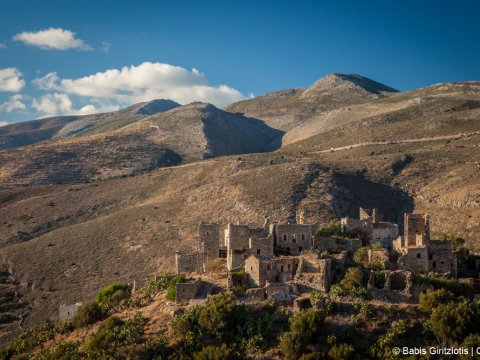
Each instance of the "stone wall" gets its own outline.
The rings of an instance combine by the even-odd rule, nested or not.
[[[74,304],[63,304],[59,306],[59,320],[65,320],[70,319],[74,317],[78,310],[82,305],[82,303],[78,303]]]
[[[178,252],[175,254],[176,270],[176,274],[185,273],[203,273],[206,271],[207,253],[182,254]]]
[[[250,238],[249,241],[249,254],[254,255],[266,255],[268,256],[273,255],[274,240],[272,234],[270,234],[265,238]]]
[[[252,225],[228,224],[225,233],[225,241],[227,248],[227,266],[228,270],[233,270],[242,266],[247,258],[250,254],[250,239],[268,238],[267,225],[263,228],[256,228]]]
[[[391,242],[398,237],[398,225],[392,223],[384,222],[380,222],[378,223],[374,223],[373,226],[371,239],[372,243],[378,243],[387,248],[391,248],[392,246]]]
[[[413,247],[409,248],[405,248],[403,253],[398,260],[399,268],[410,271],[416,274],[427,274],[429,271],[429,267],[428,252],[426,247]]]
[[[187,283],[180,283],[176,284],[176,294],[175,301],[177,302],[181,302],[188,301],[192,299],[195,299],[200,290],[202,285],[202,281],[199,279],[195,280],[195,281]]]
[[[199,236],[199,253],[206,253],[208,260],[212,260],[219,257],[219,224],[199,224],[198,228]]]
[[[276,250],[281,251],[285,251],[286,254],[299,255],[302,251],[311,249],[312,245],[313,235],[317,227],[316,225],[310,224],[275,224],[272,230],[274,237]]]

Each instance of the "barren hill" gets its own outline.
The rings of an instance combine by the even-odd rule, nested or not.
[[[322,78],[306,89],[293,89],[278,91],[229,105],[226,109],[230,111],[243,113],[248,116],[256,117],[263,120],[272,127],[286,131],[290,130],[306,122],[311,118],[330,110],[350,105],[362,103],[376,99],[390,96],[398,91],[387,86],[356,74],[339,74],[333,73]]]
[[[149,102],[136,104],[125,109],[113,112],[80,116],[61,116],[29,121],[5,126],[0,128],[0,149],[13,148],[29,145],[51,139],[78,135],[84,133],[96,133],[110,130],[114,130],[133,122],[137,121],[144,117],[160,112],[166,111],[181,105],[170,100],[154,100]]]
[[[67,136],[56,139],[27,147],[0,151],[0,177],[3,186],[60,183],[68,183],[104,179],[111,177],[131,175],[136,173],[190,161],[226,155],[260,152],[270,149],[272,142],[280,139],[282,132],[269,127],[259,120],[226,112],[208,104],[194,103],[165,112],[141,118],[130,124],[120,127],[118,119],[109,123],[103,122],[83,132],[81,136]],[[139,106],[123,111],[131,113],[139,110]],[[107,124],[115,130],[106,130]],[[92,121],[91,117],[80,121]]]
[[[278,92],[231,106],[232,111],[241,107],[268,112],[269,123],[285,124],[285,114],[302,114],[304,125],[290,121],[291,130],[284,137],[289,143],[274,151],[248,155],[243,153],[264,151],[283,134],[259,120],[224,111],[207,104],[195,103],[145,117],[112,130],[59,139],[23,148],[0,151],[0,257],[19,286],[19,294],[28,307],[25,327],[56,316],[59,304],[88,300],[106,284],[116,281],[136,281],[139,286],[154,273],[172,270],[176,251],[194,249],[197,224],[201,221],[223,223],[239,221],[262,223],[265,217],[278,222],[291,220],[299,209],[307,210],[307,221],[324,221],[356,213],[359,206],[380,208],[388,220],[401,221],[404,212],[417,211],[430,213],[433,238],[445,232],[466,237],[469,248],[480,251],[480,194],[478,180],[480,176],[480,83],[441,84],[405,93],[396,93],[374,83],[360,86],[368,95],[355,85],[345,91],[345,82],[361,81],[357,78],[339,79],[335,76],[312,86],[313,97],[301,97],[306,91],[297,89]],[[54,176],[72,171],[67,185]],[[326,99],[335,96],[346,100],[329,103]],[[327,97],[327,89],[337,89]],[[324,95],[325,103],[315,101]],[[356,102],[347,106],[343,101]]]

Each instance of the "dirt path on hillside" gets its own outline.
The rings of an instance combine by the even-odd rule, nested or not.
[[[317,154],[333,152],[344,150],[354,149],[355,148],[376,145],[385,145],[407,143],[415,143],[431,141],[445,140],[456,139],[469,136],[480,134],[480,131],[474,131],[476,132],[463,133],[430,137],[413,139],[395,140],[384,141],[366,142],[349,145],[344,146],[340,147],[332,148],[325,150],[310,152],[312,154]]]

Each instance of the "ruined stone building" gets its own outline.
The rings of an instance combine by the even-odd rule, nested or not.
[[[355,231],[361,231],[368,235],[371,243],[377,243],[391,250],[392,241],[398,237],[398,225],[394,223],[383,221],[382,217],[377,208],[371,209],[366,209],[360,208],[360,215],[358,219],[347,217],[341,219],[342,230],[346,232]]]
[[[206,269],[207,259],[207,254],[198,252],[189,254],[179,253],[181,252],[176,252],[175,256],[176,274],[185,273],[205,273]]]
[[[303,286],[310,290],[328,291],[331,280],[331,260],[319,258],[317,252],[303,252],[300,256],[279,256],[281,257],[252,255],[245,260],[245,271],[248,275],[249,285],[257,287],[263,287],[269,284],[284,283],[292,282],[299,286]]]
[[[393,249],[400,254],[398,261],[398,265],[400,269],[408,270],[416,274],[427,274],[431,272],[457,277],[457,259],[453,247],[453,242],[446,240],[430,240],[430,233],[429,216],[424,214],[404,214],[404,236],[396,239],[393,243]]]
[[[286,255],[300,255],[301,252],[305,250],[311,250],[312,248],[314,234],[318,227],[316,224],[272,224],[271,226],[270,233],[273,234],[275,250],[278,253],[282,253]]]
[[[227,267],[229,271],[243,266],[246,259],[252,254],[264,256],[273,255],[273,237],[269,233],[269,225],[268,220],[266,220],[264,226],[260,228],[258,228],[251,224],[228,224],[225,230],[225,243],[227,250]]]

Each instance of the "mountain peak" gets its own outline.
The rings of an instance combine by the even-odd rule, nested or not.
[[[357,74],[352,74],[332,73],[318,80],[303,93],[302,97],[306,98],[318,95],[332,95],[342,93],[354,92],[356,93],[360,92],[366,95],[379,95],[387,93],[399,92],[397,90],[375,81]]]
[[[156,99],[151,101],[147,102],[140,103],[133,106],[132,115],[153,115],[157,113],[167,111],[177,107],[182,106],[174,101],[166,99]]]

